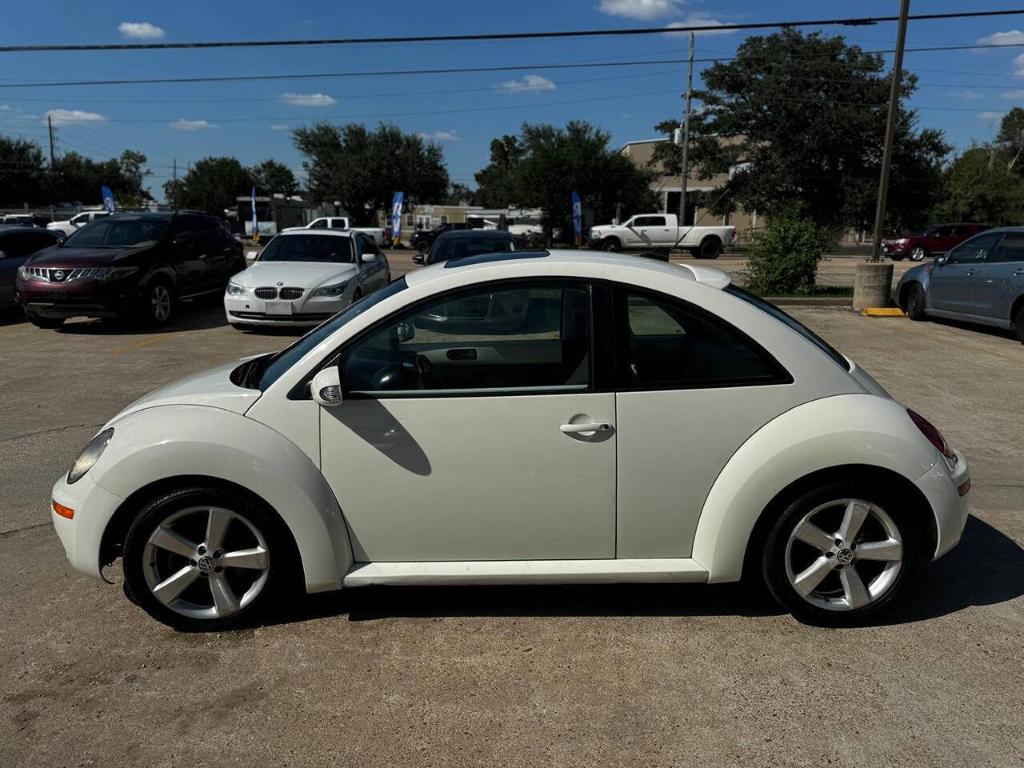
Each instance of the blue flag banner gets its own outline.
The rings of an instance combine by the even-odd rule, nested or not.
[[[390,220],[392,241],[398,243],[400,236],[402,209],[404,198],[404,192],[399,191],[395,193],[392,203]]]
[[[577,192],[572,191],[572,218],[575,237],[575,243],[578,248],[582,243],[582,212],[581,199]]]
[[[252,227],[252,235],[254,239],[258,241],[259,237],[259,233],[256,202],[256,188],[254,185],[251,190],[251,205]]]
[[[103,200],[104,208],[109,212],[113,212],[115,209],[115,202],[113,194],[110,188],[106,186],[101,186],[101,196]]]

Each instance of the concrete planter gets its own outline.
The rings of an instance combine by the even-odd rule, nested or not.
[[[866,261],[856,264],[853,301],[853,309],[857,311],[874,307],[885,307],[889,305],[894,267],[891,262],[870,262]]]

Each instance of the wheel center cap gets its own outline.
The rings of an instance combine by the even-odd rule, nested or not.
[[[838,550],[836,554],[836,559],[839,564],[847,565],[853,561],[854,557],[852,550],[845,547]]]
[[[209,555],[204,555],[199,558],[197,562],[199,570],[203,573],[208,573],[213,572],[216,566],[214,558]]]

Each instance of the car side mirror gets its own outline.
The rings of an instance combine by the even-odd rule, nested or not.
[[[411,340],[415,337],[415,326],[405,321],[398,323],[396,330],[397,339],[400,344]]]
[[[337,365],[329,365],[318,372],[310,382],[310,392],[313,400],[323,407],[335,407],[341,404],[343,399],[340,371]]]
[[[377,254],[373,253],[363,253],[361,256],[361,261],[364,263],[372,263],[377,259]]]
[[[412,258],[413,262],[421,265],[425,263],[425,258],[424,254],[416,253]]]
[[[937,266],[941,266],[945,264],[948,260],[948,254],[942,254],[935,257],[935,262]]]

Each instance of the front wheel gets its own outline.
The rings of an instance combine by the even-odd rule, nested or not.
[[[610,237],[601,241],[601,250],[607,252],[617,252],[621,251],[622,246],[620,241],[616,238]]]
[[[1024,304],[1023,302],[1017,310],[1014,319],[1014,325],[1016,338],[1022,343],[1024,343]]]
[[[928,251],[924,247],[918,246],[912,249],[910,253],[910,257],[912,261],[918,262],[923,261],[928,255]]]
[[[176,629],[208,631],[228,628],[258,615],[287,574],[281,573],[288,560],[279,526],[265,509],[240,495],[218,488],[193,487],[169,492],[148,503],[128,530],[124,551],[125,590],[129,598],[158,620]]]
[[[923,287],[919,283],[914,283],[909,288],[906,295],[905,306],[905,312],[910,319],[916,321],[920,321],[925,319],[925,305],[926,299]]]
[[[430,245],[424,241],[417,242],[417,252],[421,255],[426,255],[430,249]]]
[[[920,528],[905,500],[863,484],[837,483],[816,489],[802,495],[787,507],[769,534],[763,555],[763,573],[768,587],[775,598],[797,618],[818,624],[839,626],[853,624],[903,601],[920,565],[921,553]]]
[[[158,326],[167,325],[170,321],[173,313],[174,299],[173,292],[169,284],[160,279],[152,282],[145,288],[139,308],[139,313],[143,321],[151,325]]]

